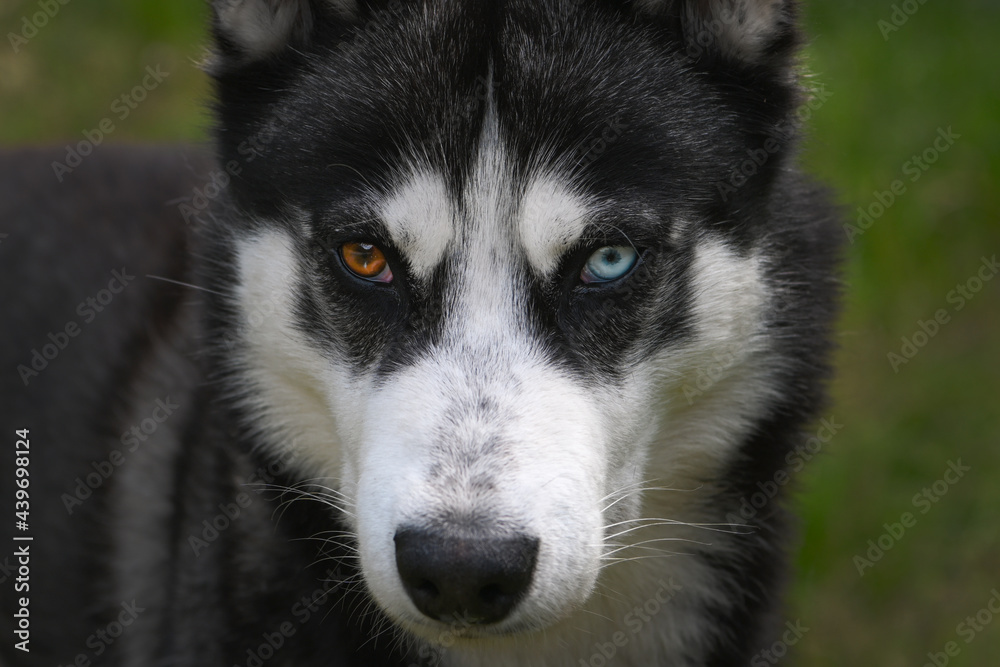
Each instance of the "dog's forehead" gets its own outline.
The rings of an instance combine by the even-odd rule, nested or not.
[[[450,190],[445,175],[430,165],[413,168],[378,206],[380,217],[397,249],[402,253],[417,278],[427,279],[459,242],[465,248],[480,247],[494,255],[506,253],[509,262],[526,260],[531,271],[543,278],[554,271],[564,253],[578,242],[591,222],[592,202],[565,176],[552,169],[544,169],[520,176],[512,166],[501,141],[490,130],[483,136],[473,171],[460,193]]]

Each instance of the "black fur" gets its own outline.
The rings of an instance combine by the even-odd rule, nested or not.
[[[71,665],[81,653],[95,664],[248,665],[272,651],[265,665],[426,665],[380,629],[388,622],[360,588],[349,542],[301,539],[341,527],[336,516],[279,490],[300,481],[261,447],[263,440],[232,396],[246,392],[227,360],[240,336],[227,291],[235,284],[231,241],[262,220],[307,212],[310,240],[288,225],[322,280],[302,287],[297,315],[314,338],[388,377],[438,340],[446,308],[442,294],[448,265],[426,283],[398,289],[349,281],[335,255],[348,226],[375,213],[364,206],[364,193],[387,192],[414,150],[445,174],[455,197],[461,194],[491,104],[521,177],[542,162],[563,165],[595,195],[614,204],[615,217],[595,226],[550,282],[531,275],[531,320],[552,359],[591,380],[629,371],[617,363],[627,350],[637,364],[664,346],[691,337],[689,272],[694,238],[671,242],[671,232],[687,221],[742,251],[763,243],[771,250],[768,279],[783,303],[767,323],[783,351],[778,405],[761,419],[722,481],[716,502],[720,520],[786,463],[823,404],[836,292],[834,214],[823,191],[795,171],[799,90],[791,74],[797,40],[792,2],[757,58],[739,58],[713,40],[701,42],[680,1],[643,14],[623,0],[396,1],[362,3],[353,22],[319,2],[309,3],[309,20],[295,23],[291,46],[254,61],[215,19],[218,161],[214,164],[198,152],[102,148],[59,187],[48,166],[60,154],[12,151],[0,159],[0,217],[4,328],[0,380],[3,438],[30,427],[32,443],[32,653],[23,654],[0,642],[0,655],[8,665]],[[774,502],[748,523],[755,529],[738,555],[701,554],[738,603],[715,614],[725,631],[704,660],[706,665],[743,665],[769,639],[784,571],[790,520]],[[133,419],[169,393],[181,404],[162,455],[162,494],[146,498],[117,470],[69,515],[65,496],[120,444]],[[97,652],[91,635],[114,621],[122,602],[118,560],[108,555],[125,540],[117,516],[164,500],[170,512],[151,512],[139,542],[145,545],[143,613],[122,639]],[[77,302],[100,289],[121,265],[137,279],[26,387],[15,369],[71,319]],[[566,292],[590,247],[628,242],[644,251],[635,283]],[[178,207],[219,170],[233,177],[229,190],[192,226]],[[739,187],[725,188],[748,155],[764,150],[769,157]],[[9,639],[16,599],[4,589],[0,630]],[[13,495],[11,464],[4,458],[0,480],[4,509]],[[619,130],[598,152],[593,145],[609,125]],[[198,285],[199,292],[149,276]],[[351,334],[358,320],[366,323],[366,336]],[[293,628],[273,650],[283,623]],[[652,299],[646,285],[668,285]]]

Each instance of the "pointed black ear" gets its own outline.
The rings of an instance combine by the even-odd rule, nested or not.
[[[318,14],[333,15],[345,19],[353,18],[357,10],[357,0],[211,0],[213,28],[217,47],[213,65],[214,69],[225,69],[262,60],[280,52],[290,45],[309,41]]]
[[[795,24],[796,4],[795,0],[635,0],[636,6],[645,13],[669,17],[679,22],[690,53],[699,55],[703,54],[748,64],[761,64],[783,58],[793,51],[798,42]]]

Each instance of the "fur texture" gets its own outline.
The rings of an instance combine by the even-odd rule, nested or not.
[[[166,311],[154,291],[135,292],[168,321],[134,333],[142,354],[120,360],[95,342],[95,367],[117,362],[124,374],[89,411],[101,419],[85,431],[94,457],[168,393],[182,406],[101,488],[85,519],[51,512],[46,525],[72,535],[107,594],[38,660],[70,662],[122,602],[134,600],[147,611],[102,652],[119,665],[447,665],[453,667],[571,667],[613,650],[615,665],[746,665],[778,625],[790,526],[780,494],[749,518],[740,505],[788,463],[822,405],[836,290],[837,222],[823,191],[796,170],[795,5],[777,0],[318,1],[216,0],[213,6],[218,166],[232,182],[193,234],[178,232],[200,264],[163,270],[160,277],[196,286]],[[389,271],[365,279],[345,258],[355,243],[380,248]],[[23,397],[25,419],[58,411],[54,388],[30,395],[4,384],[4,394]],[[50,494],[63,493],[88,466],[84,454],[45,481]],[[149,197],[183,201],[191,180],[179,179]],[[82,582],[65,580],[64,589],[77,606],[90,599]],[[60,281],[32,276],[29,283],[59,287]],[[80,536],[100,524],[94,546]]]

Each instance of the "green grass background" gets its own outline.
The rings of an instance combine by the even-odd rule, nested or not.
[[[852,220],[859,205],[867,206],[898,177],[904,179],[908,190],[848,248],[845,311],[839,327],[838,373],[828,416],[844,426],[807,470],[797,502],[803,519],[801,552],[787,615],[810,629],[795,649],[796,662],[803,665],[921,666],[953,640],[961,650],[949,665],[1000,665],[1000,617],[966,643],[956,626],[984,607],[1000,580],[1000,279],[992,280],[959,312],[946,300],[950,289],[974,276],[983,257],[1000,253],[1000,3],[983,0],[930,0],[885,40],[877,21],[890,18],[893,3],[812,0],[804,7],[810,38],[804,59],[816,83],[833,94],[811,117],[812,135],[803,158],[812,171],[835,186]],[[205,137],[207,81],[195,65],[203,56],[205,7],[197,0],[158,2],[150,0],[72,0],[15,55],[7,34],[21,31],[22,17],[38,11],[37,0],[4,0],[0,7],[0,145],[74,142],[109,115],[112,101],[141,81],[146,65],[159,65],[171,74],[109,137],[114,142],[200,140]],[[917,523],[862,577],[852,561],[906,511],[916,514]],[[941,307],[952,317],[911,361],[894,372],[886,358]],[[932,145],[939,129],[950,127],[961,137],[913,184],[902,173],[904,162]],[[913,506],[912,497],[941,478],[951,460],[972,467],[925,515]]]

